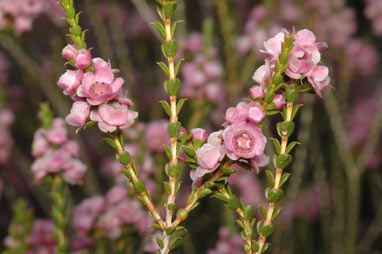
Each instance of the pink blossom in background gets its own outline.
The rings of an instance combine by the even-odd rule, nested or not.
[[[238,235],[233,235],[228,228],[221,228],[219,231],[218,236],[219,234],[219,239],[214,249],[211,249],[206,253],[211,254],[242,254],[244,253],[242,249],[242,238]]]
[[[52,220],[48,219],[37,219],[33,224],[32,230],[27,240],[30,247],[25,254],[36,254],[40,253],[49,254],[54,254],[55,250],[56,242],[54,236],[54,228]]]
[[[154,121],[148,124],[144,135],[148,150],[154,152],[163,152],[164,150],[163,145],[165,144],[169,145],[170,143],[170,138],[167,130],[168,122],[167,120],[160,120],[158,121]]]
[[[347,59],[348,59],[345,63],[347,69],[346,71],[353,74],[356,72],[364,76],[368,76],[374,74],[381,54],[379,51],[370,44],[365,43],[359,39],[351,39],[346,45],[345,51]],[[355,62],[354,59],[358,59]]]
[[[33,175],[38,182],[40,180],[50,173],[62,173],[65,181],[71,184],[80,184],[83,176],[85,174],[87,166],[78,159],[79,155],[79,145],[74,141],[68,139],[65,122],[62,118],[55,118],[52,122],[52,126],[48,129],[39,128],[35,133],[32,148],[32,155],[36,158],[31,167]]]
[[[382,1],[380,0],[365,0],[366,6],[365,10],[364,8],[364,13],[365,15],[370,21],[372,23],[373,31],[377,36],[381,36],[382,34]]]

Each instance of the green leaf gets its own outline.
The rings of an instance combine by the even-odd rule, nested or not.
[[[133,185],[134,190],[138,192],[139,193],[141,193],[145,191],[145,189],[143,181],[140,180],[135,183]]]
[[[268,116],[274,115],[280,113],[280,110],[267,110],[266,113],[267,117]]]
[[[159,249],[163,249],[164,248],[164,244],[162,238],[158,236],[156,236],[155,238],[157,245],[161,248]]]
[[[219,193],[215,193],[212,197],[213,197],[222,201],[226,203],[228,202],[227,196],[226,198],[223,194]]]
[[[254,215],[254,207],[251,205],[249,205],[245,207],[244,212],[244,218],[247,220],[252,220],[252,219]]]
[[[199,197],[202,198],[208,195],[212,192],[211,189],[207,188],[205,188],[199,192]]]
[[[246,170],[251,171],[252,168],[251,167],[248,163],[242,162],[240,162],[236,161],[235,164],[239,165],[241,167]]]
[[[286,153],[287,153],[289,154],[293,149],[296,145],[300,145],[302,143],[295,141],[292,142],[288,145],[286,149]]]
[[[285,122],[281,122],[277,123],[277,131],[280,137],[283,136],[290,137],[293,133],[295,126],[293,121],[283,121]]]
[[[183,149],[184,151],[187,155],[188,156],[192,158],[196,158],[196,154],[195,150],[191,147],[189,146],[185,146],[184,144]]]
[[[256,253],[259,249],[259,245],[257,241],[253,240],[252,241],[251,243],[252,247],[252,251]]]
[[[271,186],[274,186],[275,182],[275,179],[273,174],[270,170],[266,170],[265,172],[269,183]]]
[[[294,119],[298,111],[303,105],[301,104],[297,104],[299,105],[295,105],[292,112],[291,119],[292,121]]]
[[[235,210],[239,208],[239,200],[237,196],[236,195],[232,195],[228,200],[228,204],[227,202],[229,208],[232,208],[230,209]]]
[[[289,154],[284,153],[284,154],[279,155],[277,158],[276,162],[277,168],[279,168],[283,169],[287,167],[291,162],[292,160],[292,156]]]
[[[267,211],[264,205],[262,204],[259,205],[259,206],[261,213],[264,219],[265,217],[266,219],[267,213]]]
[[[110,145],[110,146],[116,150],[118,150],[118,147],[115,143],[113,139],[109,138],[104,138],[103,140]]]
[[[171,149],[168,145],[164,145],[164,148],[166,155],[170,161],[172,158],[172,153]]]
[[[169,182],[164,182],[163,185],[164,183],[164,188],[167,195],[170,195],[171,193],[171,186]]]
[[[118,157],[119,162],[123,164],[123,165],[127,165],[130,164],[130,154],[126,151],[125,151],[121,153]]]
[[[227,167],[223,169],[222,172],[224,175],[230,175],[236,172],[235,170],[229,167]]]
[[[274,231],[274,226],[271,224],[266,224],[268,225],[263,225],[262,227],[261,234],[262,236],[267,237],[271,235]]]
[[[181,123],[178,121],[176,122],[172,122],[169,124],[167,129],[170,137],[173,138],[177,138],[179,135],[181,127]]]
[[[181,58],[181,60],[180,58],[176,64],[175,69],[175,76],[177,76],[179,72],[181,65],[185,59],[183,58]]]
[[[169,165],[168,170],[168,176],[171,177],[178,177],[180,175],[181,169],[181,164],[179,163],[173,165]]]
[[[176,109],[177,115],[178,115],[182,108],[184,104],[187,100],[186,98],[182,98],[178,101],[177,106],[177,111]]]
[[[178,79],[171,79],[166,82],[167,86],[166,84],[167,89],[167,93],[171,96],[177,95],[179,91],[181,86],[181,82],[180,79],[176,78]]]
[[[272,217],[272,220],[274,220],[280,212],[282,209],[282,207],[276,207],[274,210]]]
[[[268,187],[267,189],[266,187],[265,195],[268,202],[275,203],[279,201],[282,197],[283,195],[283,191],[280,189],[272,189]]]
[[[172,112],[171,114],[171,108],[167,101],[166,101],[162,100],[164,101],[159,101],[161,104],[163,108],[168,115],[169,116],[171,116]]]
[[[289,178],[291,175],[291,173],[284,173],[281,178],[279,186],[281,188]]]
[[[264,97],[264,99],[267,103],[271,103],[275,95],[275,93],[271,91],[270,91],[266,93]]]
[[[170,211],[171,211],[175,210],[176,206],[176,204],[170,204],[167,206]]]
[[[176,181],[175,186],[175,194],[177,194],[181,186],[182,182],[183,181]]]
[[[83,128],[85,129],[93,126],[97,124],[99,122],[95,121],[90,121],[86,122],[86,123]]]
[[[268,243],[264,243],[263,248],[262,247],[261,253],[263,253],[269,248],[270,244]]]
[[[174,36],[179,23],[183,22],[183,20],[179,20],[175,21],[172,25],[171,30],[171,35],[173,39]]]
[[[281,151],[281,145],[278,139],[274,138],[271,138],[273,142],[274,147],[277,154],[279,154]]]
[[[169,2],[168,2],[164,4],[164,14],[165,18],[170,19],[172,18],[175,12],[177,5],[177,3],[173,1]]]
[[[178,42],[175,40],[171,40],[167,41],[164,45],[164,51],[166,56],[169,57],[173,57],[175,56],[178,49]]]
[[[170,72],[167,65],[166,64],[162,62],[159,62],[157,63],[164,73],[169,79],[170,76]]]
[[[285,97],[287,102],[292,102],[292,103],[296,101],[299,95],[300,91],[300,89],[298,85],[292,84],[294,85],[288,85],[285,91]]]
[[[259,221],[258,222],[256,227],[258,234],[261,234],[262,229],[264,221],[263,223],[263,220],[261,220]]]
[[[152,23],[154,24],[154,25],[157,29],[160,34],[165,41],[167,38],[164,26],[161,24],[163,23],[157,22]]]
[[[121,170],[123,174],[131,180],[132,179],[132,175],[130,173],[126,168],[122,168],[122,170]]]

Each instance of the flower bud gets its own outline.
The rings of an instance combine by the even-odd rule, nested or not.
[[[85,69],[90,66],[92,62],[92,58],[90,53],[85,49],[81,49],[74,54],[74,58],[73,59],[76,67],[80,69]]]
[[[77,50],[75,45],[69,44],[63,48],[62,52],[62,56],[65,60],[69,60],[72,59]]]
[[[261,86],[257,85],[256,85],[251,88],[250,89],[249,94],[250,92],[250,96],[252,99],[256,99],[263,98],[265,95],[264,90]]]
[[[194,128],[193,130],[192,128],[190,132],[193,134],[192,138],[193,140],[197,139],[205,141],[207,140],[207,133],[205,129],[199,128]]]
[[[284,95],[278,94],[277,93],[274,97],[272,102],[274,103],[276,108],[279,109],[280,109],[284,106],[286,102],[283,96]]]

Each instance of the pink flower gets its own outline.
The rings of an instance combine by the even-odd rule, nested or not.
[[[76,130],[83,128],[87,121],[89,117],[90,113],[90,106],[87,102],[81,101],[77,101],[73,103],[71,111],[69,115],[65,119],[68,124],[76,127],[80,127]]]
[[[199,167],[191,172],[191,178],[194,182],[194,184],[201,178],[206,174],[211,173],[216,170],[218,166],[220,161],[224,158],[225,154],[225,149],[222,143],[223,137],[222,135],[223,131],[218,131],[210,134],[206,143],[200,148],[196,150],[197,160]]]
[[[83,74],[82,70],[72,71],[74,70],[67,70],[60,78],[57,83],[57,85],[63,89],[64,89],[64,94],[68,95],[72,95],[75,94],[77,89],[80,85]]]
[[[161,120],[159,121],[154,121],[149,124],[144,134],[148,150],[154,152],[163,152],[164,150],[163,145],[165,144],[169,145],[170,143],[170,139],[169,135],[167,131],[168,121],[166,120]]]
[[[257,99],[262,98],[266,95],[265,94],[263,87],[259,86],[260,85],[256,85],[252,87],[251,86],[250,92],[249,90],[250,96],[253,99]]]
[[[196,139],[203,140],[203,141],[207,140],[207,133],[205,129],[199,128],[195,128],[190,130],[190,133],[193,134],[192,139]]]
[[[72,59],[77,50],[76,46],[71,44],[66,45],[62,51],[62,56],[65,60],[69,60]]]
[[[317,95],[321,96],[322,98],[322,91],[327,88],[330,88],[330,78],[328,74],[329,71],[327,67],[323,66],[316,66],[313,71],[307,75],[309,83],[312,85]]]
[[[265,113],[262,108],[262,107],[259,103],[255,102],[253,102],[249,104],[248,115],[248,120],[254,123],[259,123],[263,121],[265,117]]]
[[[59,118],[55,118],[52,122],[52,127],[48,130],[46,132],[46,137],[49,142],[53,144],[58,144],[58,145],[62,144],[68,140],[67,137],[67,132],[65,122],[63,119]]]
[[[65,166],[63,176],[66,182],[67,182],[73,185],[80,184],[85,173],[87,168],[87,166],[79,160],[77,159],[72,159],[68,161],[68,162]]]
[[[45,130],[41,128],[35,132],[33,141],[32,146],[32,154],[34,157],[38,157],[44,154],[46,151],[50,146],[49,142],[48,141],[45,136]]]
[[[138,117],[138,113],[134,111],[129,110],[127,105],[118,104],[117,102],[112,104],[103,104],[98,107],[98,111],[94,110],[90,112],[90,119],[93,121],[98,121],[98,125],[101,131],[106,132],[114,132],[117,128],[124,129],[130,126],[134,123],[134,119]]]
[[[255,170],[257,174],[258,172],[259,174],[259,169],[260,167],[264,167],[268,165],[270,160],[268,155],[262,154],[257,156],[256,156],[251,159],[250,162],[251,168]]]
[[[27,239],[28,245],[34,248],[35,253],[54,253],[55,251],[56,241],[54,237],[54,232],[55,232],[52,220],[48,219],[38,219],[34,221],[31,232]]]
[[[281,51],[282,44],[284,41],[285,36],[285,32],[279,32],[278,34],[264,42],[264,46],[265,50],[261,50],[261,52],[266,53],[271,60],[277,60],[279,55]]]
[[[106,195],[106,199],[107,203],[111,205],[116,204],[127,198],[127,192],[126,187],[122,186],[123,185],[118,185],[109,190],[107,194]]]
[[[276,94],[273,99],[273,101],[272,101],[277,109],[281,109],[285,104],[286,102],[283,96],[284,95],[278,94]]]
[[[243,102],[239,102],[236,107],[231,107],[227,109],[225,117],[225,120],[230,123],[234,123],[244,121],[246,120],[248,116],[248,112],[249,108],[248,104],[247,104]]]
[[[272,71],[269,61],[266,60],[264,65],[261,66],[257,69],[252,77],[253,80],[264,89],[266,86],[267,88],[269,78],[271,77]]]
[[[76,51],[73,58],[75,66],[76,67],[80,69],[85,69],[89,67],[91,65],[92,61],[92,57],[89,51],[85,49],[81,49],[81,50]]]
[[[247,158],[249,159],[255,156],[262,155],[265,149],[265,145],[267,141],[261,130],[258,126],[253,123],[237,122],[226,128],[223,133],[224,140],[226,151],[228,157],[233,160],[237,160],[240,158]]]
[[[125,81],[121,78],[114,79],[114,74],[111,68],[107,66],[106,67],[107,63],[102,60],[95,63],[95,73],[91,72],[88,72],[83,75],[82,81],[82,85],[77,89],[78,96],[82,97],[86,97],[89,104],[94,105],[99,105],[106,101],[110,100],[116,97],[122,86]]]
[[[193,52],[197,52],[202,50],[204,41],[203,36],[201,33],[193,32],[195,33],[191,33],[188,37],[186,43],[187,48]]]

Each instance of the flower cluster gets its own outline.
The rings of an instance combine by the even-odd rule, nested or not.
[[[121,234],[123,226],[128,225],[134,225],[142,234],[146,231],[149,224],[149,218],[144,211],[139,201],[128,199],[127,194],[127,189],[122,185],[117,185],[108,191],[105,197],[101,196],[96,196],[83,200],[80,204],[75,207],[73,219],[72,223],[78,235],[83,236],[90,236],[93,230],[101,231],[104,237],[111,239],[117,239]]]
[[[48,129],[39,128],[35,133],[32,148],[32,155],[36,158],[32,165],[32,171],[36,180],[40,180],[49,174],[53,173],[62,173],[65,181],[71,184],[77,184],[81,183],[82,178],[86,170],[86,165],[78,159],[80,152],[79,144],[75,141],[68,139],[65,121],[60,118],[55,118],[52,122],[52,126]]]
[[[359,39],[350,39],[346,46],[345,51],[348,60],[345,62],[346,68],[346,72],[350,75],[357,73],[362,74],[360,75],[367,76],[371,75],[375,72],[378,62],[378,51],[371,45],[364,42]],[[352,59],[357,59],[357,61],[352,61]]]
[[[115,73],[119,71],[111,68],[111,64],[100,58],[93,58],[88,50],[84,49],[78,50],[75,45],[67,45],[62,52],[62,57],[72,63],[76,70],[67,70],[60,78],[57,85],[64,89],[64,94],[69,95],[74,102],[70,113],[65,119],[70,125],[78,127],[78,130],[85,127],[85,124],[90,120],[98,124],[99,129],[104,132],[113,132],[118,129],[124,129],[132,125],[138,113],[128,109],[132,106],[132,102],[127,98],[127,92],[122,89],[124,81],[121,77],[115,78]]]
[[[10,128],[13,124],[14,120],[14,117],[13,112],[8,109],[2,108],[0,108],[0,164],[4,164],[5,163],[9,160],[11,152],[13,146],[13,142],[12,137],[10,132]]]
[[[34,223],[30,235],[27,240],[30,247],[27,252],[27,254],[40,253],[55,253],[56,241],[54,237],[54,232],[55,232],[52,220],[48,219],[37,219]]]
[[[308,82],[312,85],[317,95],[322,96],[322,91],[325,89],[330,87],[329,83],[330,79],[328,75],[329,71],[327,67],[318,65],[321,59],[321,51],[327,47],[326,43],[320,42],[316,42],[316,37],[311,31],[304,29],[295,33],[293,44],[293,48],[289,54],[288,67],[285,71],[285,74],[292,79],[300,80],[307,78]],[[261,51],[266,54],[265,64],[257,69],[253,76],[253,80],[263,89],[267,87],[269,79],[275,70],[275,64],[281,52],[282,46],[286,32],[286,31],[278,33],[278,34],[264,43],[265,50]],[[257,88],[259,90],[258,94],[262,94],[261,89]]]
[[[382,1],[380,0],[365,0],[366,6],[365,11],[364,9],[365,15],[372,23],[373,30],[376,35],[381,36],[382,34]]]
[[[26,32],[31,30],[33,21],[42,13],[46,13],[47,15],[56,14],[51,16],[56,20],[58,16],[62,17],[62,10],[59,10],[55,1],[49,0],[2,0],[0,3],[0,29],[10,28],[10,27],[14,29],[15,34],[19,36]],[[57,15],[59,11],[61,15]],[[49,6],[49,8],[45,7]]]
[[[208,254],[241,254],[243,253],[242,248],[242,238],[238,235],[233,235],[228,228],[221,228],[218,233],[219,237],[219,241],[217,243],[215,248],[213,249],[208,250]]]
[[[257,124],[261,123],[265,119],[265,114],[260,104],[256,102],[247,103],[241,102],[235,107],[231,107],[227,109],[225,118],[226,120],[225,129],[210,134],[206,143],[196,150],[197,160],[199,166],[195,170],[191,171],[191,177],[193,181],[199,182],[203,176],[216,170],[225,156],[234,161],[245,160],[249,160],[251,167],[258,172],[260,167],[266,166],[269,162],[269,158],[264,153],[265,146],[267,141],[260,128]]]

